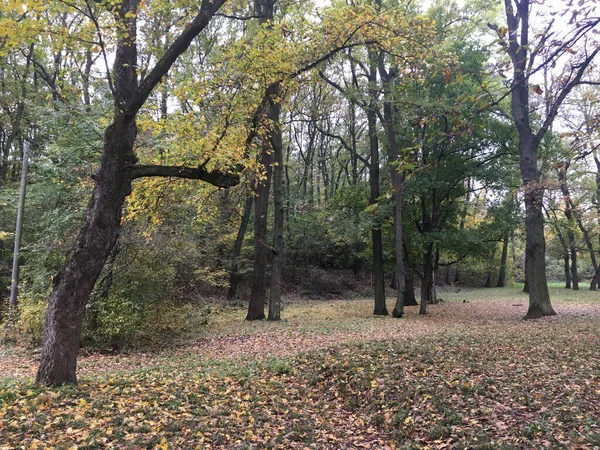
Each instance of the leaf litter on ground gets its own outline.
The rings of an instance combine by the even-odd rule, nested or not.
[[[564,298],[556,301],[557,316],[531,322],[522,322],[527,300],[515,290],[478,290],[445,293],[448,302],[431,307],[428,317],[419,317],[413,307],[404,319],[372,318],[370,301],[311,302],[288,305],[286,323],[240,323],[244,311],[231,310],[219,317],[205,336],[189,346],[158,354],[92,355],[81,358],[80,386],[50,389],[34,386],[30,379],[36,360],[15,353],[0,357],[0,413],[0,448],[195,448],[246,449],[250,448],[497,449],[546,448],[591,449],[600,447],[600,302]]]

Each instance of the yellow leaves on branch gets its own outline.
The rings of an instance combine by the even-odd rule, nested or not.
[[[346,47],[367,44],[387,53],[395,65],[404,64],[409,60],[424,61],[428,46],[434,33],[433,22],[421,17],[410,17],[397,9],[381,11],[366,3],[325,8],[320,14],[320,20],[308,19],[303,15],[277,23],[271,22],[253,29],[245,35],[223,40],[212,51],[209,64],[205,64],[203,71],[191,77],[181,72],[173,94],[181,101],[191,105],[193,111],[184,115],[171,115],[167,123],[157,125],[173,136],[169,147],[184,160],[209,160],[217,165],[225,162],[249,166],[253,157],[248,152],[246,139],[251,128],[250,122],[262,101],[267,89],[276,82],[281,84],[283,93],[274,99],[286,109],[286,94],[295,91],[302,77],[309,76],[313,66]],[[273,125],[268,123],[260,123],[258,135]]]

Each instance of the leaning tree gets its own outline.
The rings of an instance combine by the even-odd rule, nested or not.
[[[134,149],[137,132],[136,117],[157,85],[196,36],[204,30],[225,0],[203,0],[195,16],[171,43],[163,54],[140,81],[138,63],[138,41],[137,30],[139,13],[142,7],[139,0],[124,0],[116,6],[104,5],[94,5],[90,2],[82,2],[77,8],[79,13],[83,12],[92,23],[98,25],[97,14],[100,8],[112,8],[116,38],[115,60],[112,74],[108,75],[114,100],[114,110],[111,124],[105,129],[100,167],[93,177],[95,184],[92,195],[85,213],[82,226],[75,240],[71,254],[54,279],[47,309],[41,360],[36,379],[38,383],[53,385],[77,382],[76,365],[86,304],[104,265],[119,236],[124,201],[131,192],[133,180],[143,177],[178,177],[203,180],[217,186],[230,187],[238,183],[238,176],[219,170],[208,170],[203,166],[196,167],[149,165],[139,165]]]

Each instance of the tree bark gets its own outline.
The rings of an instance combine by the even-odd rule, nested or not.
[[[283,260],[284,242],[283,231],[284,233],[284,210],[283,187],[283,154],[282,133],[279,125],[280,105],[275,100],[271,110],[273,115],[274,129],[272,133],[271,142],[274,154],[273,181],[274,212],[273,247],[271,277],[271,285],[268,318],[271,322],[280,320],[281,310],[281,281]]]
[[[83,224],[77,236],[69,259],[54,278],[46,315],[41,361],[36,378],[37,383],[52,385],[77,382],[76,365],[85,308],[90,295],[106,261],[119,236],[122,210],[125,199],[131,192],[133,178],[129,169],[135,166],[137,160],[133,148],[137,132],[136,115],[162,76],[167,72],[179,55],[185,51],[191,42],[205,27],[225,0],[203,0],[199,14],[174,42],[138,88],[136,71],[137,61],[136,27],[138,0],[122,0],[116,12],[121,31],[115,56],[115,97],[113,122],[105,131],[100,168],[94,178],[95,184],[91,198],[84,216]]]
[[[404,314],[404,310],[406,283],[406,277],[403,256],[403,223],[402,219],[403,211],[403,174],[400,174],[398,165],[399,159],[399,152],[394,124],[394,118],[391,95],[391,85],[392,78],[385,69],[383,59],[383,54],[379,56],[379,73],[383,84],[384,94],[384,102],[383,106],[384,118],[384,125],[388,141],[388,162],[394,195],[395,204],[394,211],[394,220],[395,230],[394,235],[397,293],[395,305],[392,314],[393,318],[401,318]]]
[[[525,319],[533,319],[555,314],[550,301],[546,276],[544,224],[542,210],[544,191],[537,166],[537,150],[543,134],[535,136],[530,123],[528,74],[527,70],[529,46],[529,0],[523,0],[517,4],[518,11],[515,15],[511,0],[505,0],[505,6],[509,36],[507,51],[512,60],[514,77],[512,82],[511,100],[512,112],[519,138],[520,169],[523,184],[526,215],[526,282],[529,292],[529,307]],[[522,33],[518,42],[519,28]]]
[[[377,69],[377,55],[370,50],[369,55],[370,60],[368,77],[369,81],[369,104],[366,111],[369,137],[369,144],[371,159],[369,167],[370,192],[369,203],[372,205],[376,204],[380,195],[379,180],[380,176],[379,169],[379,146],[377,134],[377,100],[376,95]],[[374,306],[373,315],[388,315],[385,296],[385,290],[382,233],[380,226],[376,225],[371,229],[373,259]]]
[[[29,156],[29,142],[23,142],[23,150],[21,174],[20,190],[18,204],[13,257],[13,263],[11,281],[11,287],[9,303],[9,307],[12,311],[18,306],[17,298],[19,279],[19,268],[20,270],[19,257],[23,225],[23,220],[27,183],[27,176]]]
[[[570,191],[567,184],[567,171],[570,163],[566,160],[557,171],[565,207],[564,213],[568,223],[567,233],[571,263],[570,267],[571,271],[572,289],[579,291],[577,258],[577,253],[574,230],[574,205],[570,197]],[[584,228],[582,223],[580,228]],[[593,248],[591,253],[593,256]]]
[[[570,260],[569,249],[563,236],[557,226],[555,230],[560,241],[563,252],[563,256],[565,277],[565,289],[571,289],[571,281]]]
[[[425,315],[427,311],[427,304],[434,302],[434,296],[433,292],[434,288],[434,279],[433,275],[434,263],[434,242],[428,242],[425,246],[423,257],[423,275],[421,287],[421,300],[419,315]]]
[[[254,223],[254,262],[253,279],[251,289],[251,295],[246,318],[248,321],[265,319],[264,307],[266,299],[266,274],[270,249],[267,243],[267,231],[269,196],[273,167],[273,148],[271,140],[273,135],[273,129],[266,131],[260,138],[262,142],[262,149],[260,159],[260,163],[265,171],[265,178],[259,181],[257,185],[257,196],[255,200]],[[263,101],[265,108],[260,114],[259,123],[264,122],[265,117],[272,120],[270,126],[277,126],[279,119],[279,106],[274,100],[280,89],[280,84],[269,86]],[[259,24],[268,24],[274,18],[274,0],[255,0],[254,5],[255,14],[259,17]]]
[[[521,168],[525,188],[526,224],[526,280],[529,293],[529,307],[525,319],[533,319],[556,314],[551,306],[546,275],[544,223],[542,213],[543,189],[539,185],[539,179],[537,171],[537,152],[526,141],[520,150],[521,156]]]
[[[97,279],[111,250],[116,243],[119,233],[122,207],[125,199],[131,192],[131,179],[126,176],[125,166],[136,163],[132,150],[137,130],[135,122],[126,120],[120,115],[105,132],[102,162],[96,178],[96,184],[84,218],[84,224],[76,239],[72,253],[67,263],[54,278],[46,316],[42,357],[36,379],[38,383],[54,385],[77,382],[76,373],[76,358],[79,346],[85,306]]]
[[[533,68],[534,60],[545,48],[530,46],[529,35],[530,29],[529,16],[532,0],[522,0],[518,1],[504,0],[507,23],[507,32],[504,36],[499,32],[506,51],[512,61],[513,77],[511,84],[511,100],[512,114],[519,137],[520,170],[523,184],[526,212],[526,277],[529,287],[529,309],[524,319],[533,319],[556,314],[550,302],[546,276],[544,225],[542,210],[544,189],[540,182],[540,176],[537,166],[537,150],[552,124],[562,104],[573,88],[580,83],[584,74],[600,50],[600,47],[592,48],[577,65],[571,65],[572,69],[563,81],[559,90],[552,95],[547,95],[546,113],[537,132],[532,132],[529,101],[530,81],[529,77]],[[595,18],[581,27],[575,35],[574,42],[599,23],[600,19]],[[568,49],[572,43],[567,40],[560,43],[563,49]],[[559,49],[553,51],[553,55],[560,54]],[[549,36],[550,30],[546,30],[546,37]],[[545,65],[553,61],[546,60]]]
[[[414,279],[414,274],[411,270],[407,270],[406,274],[405,285],[405,291],[404,306],[417,306],[418,304],[415,294]]]
[[[502,253],[501,257],[499,274],[498,278],[497,287],[501,288],[505,287],[506,283],[506,269],[508,256],[509,234],[508,229],[504,232]]]
[[[488,267],[488,269],[485,284],[484,282],[484,287],[487,288],[491,287],[491,283],[492,273],[494,265],[494,261],[497,247],[494,247],[494,249],[492,253],[490,264]]]
[[[596,270],[594,275],[591,281],[590,288],[590,290],[596,290],[597,287],[600,283],[600,268],[599,266]]]
[[[262,152],[260,158],[260,164],[266,172],[264,178],[257,182],[257,194],[255,198],[254,209],[254,257],[253,274],[251,290],[251,295],[246,320],[250,321],[255,320],[261,320],[265,318],[264,308],[266,297],[266,277],[268,258],[270,249],[267,243],[267,227],[269,195],[272,172],[273,155],[269,148],[265,147]]]
[[[468,213],[468,207],[470,202],[471,188],[471,182],[469,178],[466,182],[467,184],[467,191],[464,205],[461,213],[461,217],[459,225],[459,229],[462,233],[465,227],[466,217]],[[456,262],[454,281],[456,283],[460,283],[461,276],[460,267],[460,260]]]
[[[229,280],[229,284],[227,298],[231,300],[231,299],[235,298],[240,281],[239,266],[239,261],[241,254],[243,243],[250,217],[255,194],[250,193],[246,199],[240,224],[234,245],[232,256],[232,263]]]

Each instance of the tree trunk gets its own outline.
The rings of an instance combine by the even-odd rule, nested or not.
[[[596,187],[596,208],[597,220],[600,224],[600,160],[598,157],[597,151],[594,149],[593,153],[593,157],[596,165],[597,170],[595,175]],[[596,290],[598,283],[600,275],[598,268],[595,268],[595,274],[591,281],[590,286],[590,290]],[[598,237],[600,244],[600,233]]]
[[[574,205],[570,197],[570,191],[567,184],[567,170],[570,162],[566,161],[557,170],[564,201],[565,209],[564,213],[568,223],[567,234],[569,242],[569,250],[571,261],[571,270],[572,290],[579,290],[577,260],[577,254],[574,230]],[[593,249],[592,249],[591,253],[594,260],[595,260]],[[580,228],[585,229],[581,223]]]
[[[508,254],[509,233],[507,229],[504,234],[503,241],[503,245],[501,258],[500,265],[499,275],[497,285],[499,288],[505,287],[506,283],[506,270]]]
[[[135,163],[135,157],[132,150],[137,131],[135,122],[119,115],[105,133],[103,155],[100,168],[96,176],[96,184],[84,218],[84,224],[77,237],[69,260],[54,278],[45,321],[42,357],[35,382],[53,385],[77,382],[76,371],[76,358],[79,347],[85,306],[110,252],[116,243],[119,234],[122,208],[125,198],[131,193],[131,181],[125,170],[126,166]]]
[[[539,131],[535,136],[531,128],[529,99],[528,56],[531,49],[529,44],[529,0],[523,0],[517,3],[517,11],[515,11],[511,0],[505,0],[505,8],[508,30],[508,43],[506,50],[511,58],[514,76],[511,85],[511,100],[512,114],[519,137],[520,170],[523,184],[526,215],[526,281],[529,291],[529,307],[525,319],[533,319],[556,314],[550,302],[546,276],[544,224],[542,209],[544,189],[540,182],[540,176],[537,166],[538,161],[537,152],[540,143],[552,122],[559,104],[558,100],[552,107],[553,115],[550,113]]]
[[[577,253],[574,236],[574,233],[570,232],[569,234],[570,248],[571,262],[571,266],[572,290],[579,290],[578,270],[577,261]]]
[[[526,223],[526,278],[529,290],[529,307],[525,319],[533,319],[556,314],[551,305],[548,288],[546,274],[544,225],[542,213],[543,188],[531,185],[537,184],[538,180],[529,183],[530,179],[524,176],[525,189]],[[537,157],[529,158],[522,157],[522,173],[528,173],[533,170],[537,171],[536,163]]]
[[[369,167],[370,191],[369,203],[373,205],[377,203],[380,194],[379,181],[379,152],[377,130],[377,109],[376,88],[375,84],[377,80],[377,55],[370,51],[369,91],[370,101],[366,112],[367,118],[369,138],[369,144],[371,159]],[[386,307],[384,271],[382,234],[380,225],[376,225],[371,229],[373,257],[374,308],[373,315],[389,315]]]
[[[600,283],[600,267],[598,267],[595,272],[590,284],[590,290],[596,290],[598,286]]]
[[[492,273],[494,266],[494,262],[497,246],[493,250],[492,254],[490,264],[488,267],[488,270],[485,283],[484,282],[484,287],[488,288],[491,287],[491,283]]]
[[[265,318],[264,308],[266,297],[266,277],[268,258],[270,249],[267,243],[267,228],[269,195],[271,180],[273,156],[269,146],[265,145],[261,154],[260,163],[265,171],[265,178],[257,182],[257,194],[254,205],[254,266],[251,290],[251,295],[246,320],[250,321],[255,320],[261,320]]]
[[[25,141],[23,144],[23,150],[21,176],[19,199],[18,200],[18,208],[15,234],[13,258],[13,262],[11,282],[11,287],[9,303],[9,309],[14,310],[17,306],[17,298],[19,279],[19,268],[20,270],[19,257],[23,225],[23,218],[27,184],[27,176],[29,156],[29,143]]]
[[[570,257],[568,251],[564,253],[563,261],[564,260],[565,283],[565,288],[567,289],[571,289],[571,280],[570,261]]]
[[[405,285],[405,291],[404,306],[417,306],[418,304],[415,294],[414,279],[414,274],[411,270],[407,270],[406,274]]]
[[[394,125],[394,118],[393,109],[391,101],[391,87],[390,85],[392,78],[387,72],[384,66],[383,55],[379,55],[379,71],[382,81],[384,89],[384,103],[383,107],[384,117],[384,124],[388,141],[388,162],[394,195],[395,204],[394,213],[394,219],[395,231],[394,238],[395,252],[397,293],[395,305],[392,314],[393,318],[401,318],[404,314],[405,292],[406,288],[405,273],[405,269],[403,257],[403,204],[404,200],[403,195],[403,175],[400,174],[398,165],[399,159],[399,151],[396,139],[396,131]]]
[[[427,308],[427,304],[434,301],[433,287],[434,280],[433,276],[434,260],[434,245],[432,241],[426,244],[423,256],[423,277],[421,287],[421,301],[419,314],[423,315],[426,314]]]
[[[270,250],[267,244],[267,230],[269,195],[271,182],[273,161],[273,151],[271,139],[274,130],[268,130],[260,137],[262,141],[262,150],[259,162],[265,171],[265,179],[259,181],[257,187],[257,196],[255,200],[254,223],[254,266],[250,300],[246,320],[265,320],[264,308],[266,297],[266,277],[268,258]],[[274,0],[254,0],[254,10],[260,24],[268,24],[274,18]],[[274,95],[267,89],[267,103],[261,118],[276,119],[269,125],[274,126],[278,120],[279,106],[273,101]],[[263,120],[259,120],[259,124],[263,125]]]
[[[274,210],[273,247],[271,277],[271,284],[268,320],[275,321],[280,320],[281,308],[281,273],[283,262],[284,240],[283,236],[284,226],[283,181],[283,150],[281,130],[279,124],[280,106],[276,99],[271,109],[274,129],[272,135],[271,140],[274,156],[273,181],[274,203]]]
[[[231,300],[236,296],[238,287],[241,279],[239,272],[239,262],[243,245],[244,238],[246,233],[251,213],[254,196],[251,192],[246,199],[240,224],[234,245],[232,256],[232,263],[229,280],[229,285],[227,294],[227,298]]]
[[[557,224],[554,228],[557,236],[561,245],[563,253],[564,266],[565,278],[565,288],[570,290],[571,286],[570,258],[569,250],[565,240],[562,234],[558,225]],[[550,219],[548,212],[546,216]]]
[[[402,221],[403,207],[402,182],[400,175],[395,167],[391,167],[391,171],[396,173],[392,176],[393,184],[397,184],[395,195],[395,252],[397,276],[397,293],[395,305],[392,313],[392,317],[399,318],[403,317],[406,292],[406,280],[404,263],[403,258],[403,247],[402,243],[403,237]]]
[[[447,263],[445,273],[444,284],[448,286],[451,284],[451,266],[448,264]]]
[[[459,229],[462,233],[465,227],[466,217],[468,213],[468,207],[470,202],[471,188],[471,182],[468,178],[466,182],[467,184],[467,191],[465,201],[461,215],[461,219],[459,225]],[[460,259],[456,264],[455,270],[454,283],[460,283],[461,276],[460,265]]]

